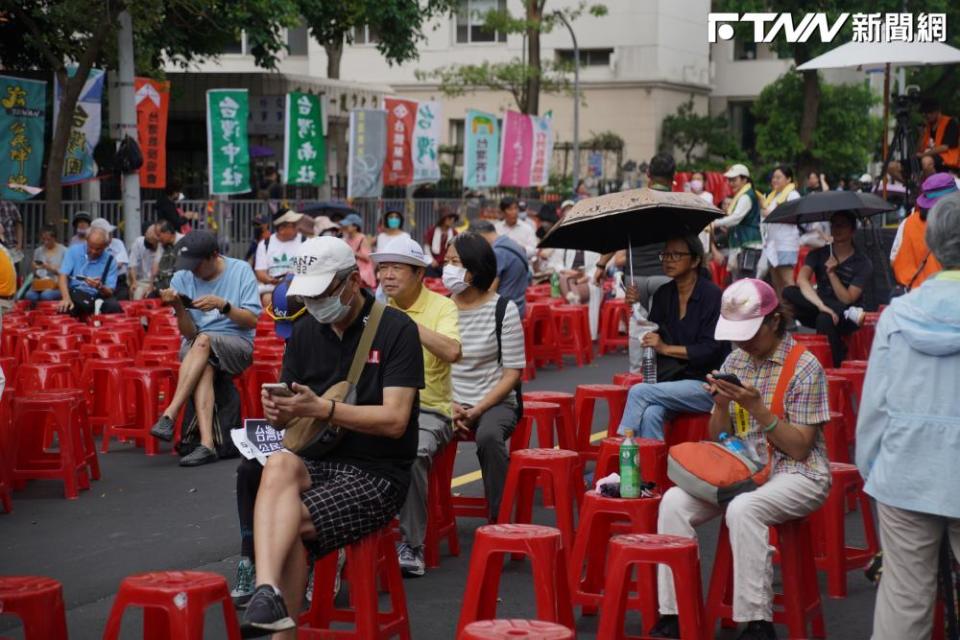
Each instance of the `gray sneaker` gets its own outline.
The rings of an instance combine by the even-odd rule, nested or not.
[[[162,414],[150,431],[151,435],[164,441],[169,442],[173,439],[174,433],[174,424],[173,420],[165,415]]]
[[[187,455],[180,459],[179,465],[183,467],[192,467],[199,466],[217,461],[218,457],[217,453],[213,450],[208,448],[203,445],[198,445],[195,449]]]
[[[425,565],[423,547],[413,547],[405,543],[400,543],[397,548],[399,563],[402,574],[406,577],[422,577],[425,573]]]
[[[237,567],[235,585],[230,595],[236,608],[244,608],[247,604],[254,593],[255,587],[255,567],[251,560],[246,557],[242,557]]]

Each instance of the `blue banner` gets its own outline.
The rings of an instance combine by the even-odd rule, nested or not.
[[[463,183],[466,188],[476,188],[497,186],[499,177],[500,143],[500,128],[496,115],[476,110],[468,110],[465,121],[465,150]]]
[[[102,100],[105,77],[104,70],[91,69],[79,97],[72,119],[70,132],[65,155],[62,183],[66,186],[94,178],[97,172],[92,152],[100,139],[102,116]],[[54,124],[56,123],[63,90],[55,76]],[[75,75],[76,67],[70,66],[67,71],[70,78]]]
[[[44,131],[46,82],[5,76],[0,76],[0,198],[10,200],[25,200],[39,193],[40,177],[44,146]]]

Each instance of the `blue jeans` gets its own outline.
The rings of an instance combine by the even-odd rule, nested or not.
[[[41,292],[30,290],[26,292],[25,298],[30,301],[34,302],[41,301],[52,301],[61,299],[61,295],[58,288],[54,288],[52,289],[48,289]]]
[[[629,427],[640,437],[660,440],[664,440],[664,423],[679,413],[709,413],[713,406],[713,398],[703,387],[703,382],[699,380],[681,380],[654,384],[639,383],[631,387],[618,433],[622,435]]]

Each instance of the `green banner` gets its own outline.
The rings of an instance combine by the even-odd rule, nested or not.
[[[13,200],[25,200],[39,193],[44,145],[45,104],[46,82],[5,76],[0,76],[0,199]]]
[[[284,152],[285,181],[291,185],[322,185],[325,180],[326,149],[323,133],[323,119],[322,102],[319,96],[298,92],[286,94]]]
[[[250,168],[249,147],[247,133],[249,109],[248,91],[244,89],[209,89],[206,94],[207,114],[208,165],[210,193],[214,195],[225,195],[246,193],[250,191]]]

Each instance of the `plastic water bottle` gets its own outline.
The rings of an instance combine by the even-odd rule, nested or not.
[[[657,384],[657,362],[656,353],[653,347],[648,346],[643,348],[642,356],[641,371],[644,383],[653,384]]]
[[[620,446],[619,455],[620,493],[622,498],[636,498],[640,496],[640,484],[638,454],[638,448],[633,439],[633,430],[627,428],[624,440]]]
[[[725,446],[729,450],[737,454],[749,457],[748,451],[742,440],[723,431],[719,436],[719,442]]]
[[[551,292],[551,297],[555,298],[559,298],[561,296],[560,283],[560,277],[558,273],[554,272],[551,276],[550,280]]]

